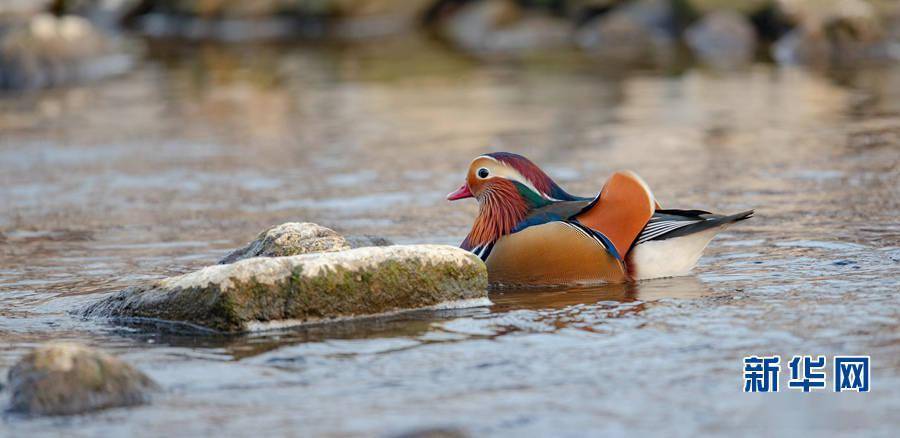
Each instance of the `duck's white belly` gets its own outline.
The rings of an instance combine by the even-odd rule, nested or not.
[[[687,275],[696,264],[708,244],[718,232],[722,231],[723,227],[717,227],[697,233],[669,239],[645,242],[632,249],[628,261],[633,279],[640,280]]]

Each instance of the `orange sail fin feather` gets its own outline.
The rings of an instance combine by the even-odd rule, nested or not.
[[[634,241],[651,218],[655,210],[656,202],[647,185],[635,174],[629,171],[621,171],[613,174],[605,184],[598,198],[591,207],[575,217],[581,223],[601,233],[609,239],[614,245],[619,254],[626,254]]]

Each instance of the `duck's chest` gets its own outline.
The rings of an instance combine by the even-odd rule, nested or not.
[[[583,283],[616,282],[626,282],[628,278],[624,263],[609,250],[602,240],[588,230],[583,229],[575,224],[561,221],[555,221],[529,227],[521,231],[504,236],[497,240],[490,249],[485,260],[489,275],[490,282],[507,285],[553,285]]]

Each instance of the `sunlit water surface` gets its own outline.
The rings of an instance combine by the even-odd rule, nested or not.
[[[389,435],[428,427],[448,427],[475,435],[583,436],[586,430],[613,434],[652,432],[685,436],[739,429],[746,433],[864,432],[893,437],[900,425],[900,221],[900,68],[875,67],[848,72],[816,72],[759,65],[734,73],[695,68],[619,72],[603,62],[563,54],[484,63],[424,42],[401,41],[350,47],[153,47],[141,67],[125,77],[80,87],[0,99],[0,373],[35,345],[51,340],[76,340],[111,350],[148,373],[166,388],[150,405],[62,419],[2,418],[0,430],[17,437],[59,432],[66,436],[277,435]],[[211,263],[271,224],[311,220],[349,235],[374,233],[401,243],[459,243],[476,211],[474,202],[447,203],[442,195],[458,186],[472,157],[491,150],[512,150],[532,157],[571,192],[593,195],[611,171],[629,167],[648,180],[663,206],[734,212],[755,207],[758,216],[728,230],[712,243],[693,276],[596,289],[496,292],[490,308],[430,312],[238,337],[156,334],[79,319],[67,312],[134,283],[186,272]],[[742,356],[757,354],[823,354],[865,354],[873,357],[871,393],[742,394]]]

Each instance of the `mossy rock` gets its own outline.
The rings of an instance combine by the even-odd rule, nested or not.
[[[484,263],[470,252],[446,245],[399,245],[395,246],[359,248],[345,251],[281,257],[257,257],[225,265],[215,265],[187,274],[127,289],[90,306],[83,312],[86,317],[163,320],[190,324],[222,332],[239,332],[362,316],[384,314],[405,310],[446,306],[487,305],[487,272]]]
[[[312,223],[289,222],[268,229],[259,234],[256,239],[244,247],[234,251],[218,262],[222,265],[253,257],[274,257],[289,256],[313,253],[340,251],[350,249],[350,245],[344,237],[331,229]]]
[[[8,372],[8,389],[11,393],[9,411],[31,415],[64,415],[77,414],[107,408],[140,404],[148,400],[150,394],[158,388],[157,384],[144,374],[127,363],[96,349],[73,343],[54,343],[39,347],[19,360]]]

